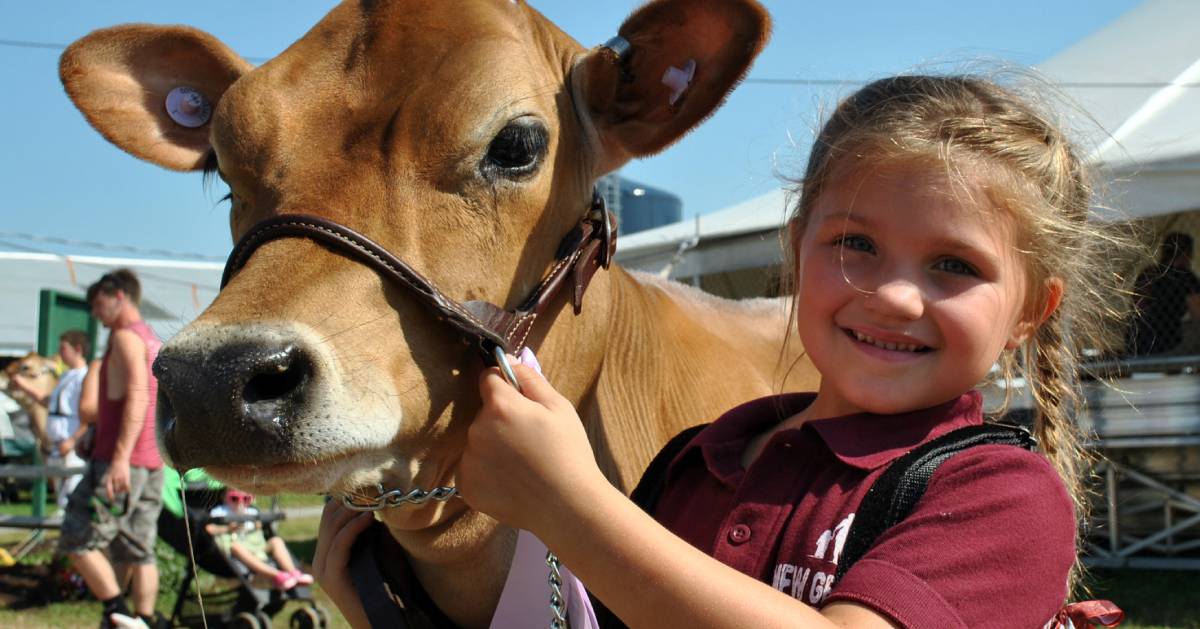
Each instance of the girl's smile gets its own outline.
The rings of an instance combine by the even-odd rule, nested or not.
[[[864,411],[889,414],[930,407],[958,396],[980,383],[1005,347],[1015,347],[1034,326],[1025,321],[1026,282],[1012,221],[1006,210],[993,206],[982,181],[951,182],[937,170],[914,164],[894,165],[856,171],[836,167],[815,203],[797,253],[798,329],[802,342],[824,379],[808,417],[824,417]]]

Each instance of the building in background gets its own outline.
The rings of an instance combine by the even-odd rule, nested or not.
[[[618,221],[618,235],[625,235],[680,221],[682,216],[682,202],[679,197],[663,190],[624,178],[615,172],[602,177],[596,185],[607,202],[609,209],[616,214]]]

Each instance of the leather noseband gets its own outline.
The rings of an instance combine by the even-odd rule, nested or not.
[[[546,309],[561,290],[569,284],[573,287],[572,301],[576,315],[581,311],[583,294],[597,268],[608,268],[616,247],[614,220],[601,195],[594,189],[592,203],[582,219],[560,242],[553,268],[517,308],[508,310],[484,301],[458,302],[446,296],[429,280],[376,242],[348,227],[324,218],[302,214],[287,214],[271,217],[256,224],[239,240],[228,258],[221,281],[222,290],[261,245],[276,239],[287,237],[309,238],[370,267],[387,280],[412,292],[443,322],[454,328],[480,351],[487,363],[495,362],[494,353],[496,347],[514,355],[522,349],[537,317]]]

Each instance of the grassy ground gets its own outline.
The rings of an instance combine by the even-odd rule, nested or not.
[[[1125,610],[1127,621],[1121,626],[1130,629],[1157,629],[1161,628],[1200,629],[1200,573],[1186,572],[1120,570],[1091,570],[1086,579],[1092,598],[1106,598],[1112,600]],[[91,599],[16,610],[0,608],[0,627],[40,629],[95,626],[100,614],[99,604]],[[316,518],[289,519],[281,523],[279,532],[295,555],[305,564],[311,563],[318,522]],[[160,543],[160,568],[163,583],[157,609],[168,614],[173,607],[178,583],[189,566],[188,561]],[[330,614],[332,627],[340,629],[349,627],[318,586],[314,586],[314,597]],[[313,496],[289,496],[280,502],[289,507],[320,506],[324,499]],[[301,606],[293,601],[274,617],[275,626],[287,626],[291,613]],[[0,545],[9,547],[24,536],[20,534],[0,535]],[[35,561],[49,561],[49,553],[31,558]],[[23,509],[17,513],[28,513],[28,504]]]
[[[1126,621],[1120,627],[1136,629],[1176,628],[1191,629],[1200,629],[1200,573],[1179,571],[1119,570],[1097,570],[1089,571],[1086,580],[1091,590],[1091,598],[1112,600],[1126,612]]]
[[[99,603],[89,598],[81,601],[57,602],[50,605],[20,609],[0,609],[0,627],[39,629],[95,626],[98,622],[101,610]],[[156,609],[168,615],[175,605],[178,588],[186,571],[191,569],[188,559],[178,554],[159,541],[160,593]],[[282,535],[293,553],[307,566],[311,561],[318,521],[314,519],[289,521]],[[330,614],[330,627],[344,629],[350,627],[317,585],[313,585],[313,594],[316,601]],[[304,605],[299,602],[289,602],[274,618],[274,626],[287,626],[292,613]],[[47,552],[27,558],[29,562],[47,562],[51,560]],[[223,586],[204,574],[202,581],[206,589]]]

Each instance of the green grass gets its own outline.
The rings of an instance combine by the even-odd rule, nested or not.
[[[18,610],[0,609],[0,627],[40,629],[96,626],[102,610],[98,602],[89,599],[83,601],[59,602],[49,605]],[[180,581],[190,568],[190,561],[159,541],[156,550],[159,556],[158,563],[160,571],[160,592],[156,609],[167,615],[173,610]],[[310,566],[315,546],[318,518],[307,518],[285,521],[280,533],[303,566]],[[349,626],[318,585],[313,585],[313,597],[330,615],[330,628],[347,629]],[[293,602],[284,607],[274,618],[273,626],[286,627],[293,611],[300,608],[300,604]],[[48,550],[28,557],[25,561],[31,563],[50,562],[51,558]],[[214,581],[212,577],[201,575],[207,589]]]
[[[1126,620],[1120,627],[1134,629],[1156,629],[1161,628],[1200,629],[1200,573],[1183,571],[1115,570],[1091,569],[1084,580],[1091,591],[1089,598],[1112,600],[1126,613]]]

